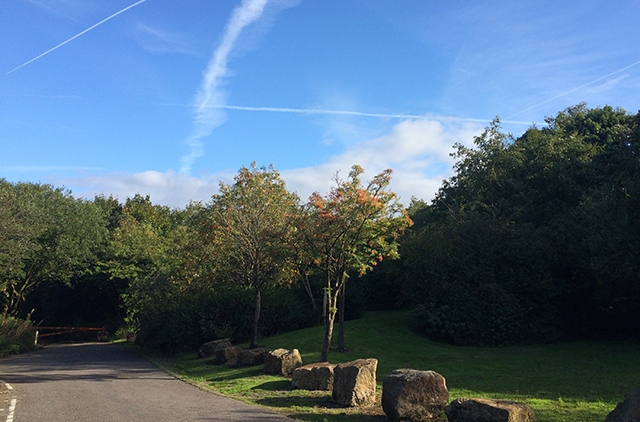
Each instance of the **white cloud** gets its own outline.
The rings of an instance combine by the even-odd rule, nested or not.
[[[149,195],[154,204],[166,205],[175,208],[183,208],[192,201],[198,201],[207,202],[213,194],[217,192],[220,180],[228,183],[232,179],[233,175],[221,173],[196,177],[183,174],[177,174],[173,171],[159,172],[154,170],[131,174],[123,173],[107,173],[81,178],[68,178],[58,181],[72,189],[74,196],[79,197],[92,198],[97,195],[114,196],[122,202],[136,194]]]
[[[433,197],[443,180],[451,176],[453,160],[450,156],[453,144],[457,142],[467,145],[471,144],[474,136],[480,133],[484,126],[474,122],[423,120],[405,120],[394,126],[390,133],[378,138],[356,144],[338,155],[332,157],[326,162],[318,166],[281,171],[289,189],[294,190],[304,199],[314,191],[322,193],[328,192],[333,183],[332,177],[338,170],[345,177],[353,164],[360,164],[365,170],[364,178],[368,180],[378,173],[388,168],[394,169],[393,177],[390,187],[400,196],[403,203],[407,204],[412,196],[427,200]]]
[[[433,198],[443,180],[451,176],[453,160],[450,156],[454,142],[471,145],[474,136],[480,133],[484,127],[481,123],[442,119],[406,119],[395,125],[389,133],[383,136],[356,144],[318,166],[289,169],[279,169],[290,190],[297,192],[303,201],[314,191],[326,194],[333,185],[333,177],[338,170],[345,178],[353,164],[359,164],[366,170],[362,180],[368,180],[388,167],[394,170],[390,188],[399,195],[403,204],[408,205],[412,196],[426,200]],[[91,198],[97,194],[113,195],[123,201],[137,193],[150,196],[153,203],[166,205],[176,208],[184,208],[191,200],[206,202],[218,191],[219,182],[232,183],[234,173],[203,174],[198,177],[171,171],[147,171],[133,174],[116,173],[56,181],[71,188],[76,196]]]

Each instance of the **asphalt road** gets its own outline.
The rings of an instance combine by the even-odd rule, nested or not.
[[[0,390],[0,422],[81,421],[155,421],[237,421],[292,422],[287,418],[264,409],[206,392],[185,383],[158,369],[133,351],[121,346],[104,343],[82,344],[52,346],[30,353],[0,360],[0,378],[4,383]]]

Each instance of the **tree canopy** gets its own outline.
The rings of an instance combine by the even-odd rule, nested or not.
[[[296,259],[297,250],[295,242],[296,228],[294,222],[299,204],[298,197],[288,191],[278,172],[272,167],[257,168],[254,162],[250,168],[243,167],[237,174],[233,185],[221,184],[219,193],[214,195],[208,210],[208,222],[215,247],[214,258],[220,269],[220,273],[231,282],[251,287],[255,293],[253,331],[250,347],[257,347],[258,327],[261,309],[261,290],[267,283],[291,283],[297,274]]]
[[[624,332],[631,322],[639,323],[640,284],[636,252],[640,246],[640,167],[638,117],[610,107],[590,109],[578,104],[547,120],[547,127],[532,127],[516,140],[501,132],[498,119],[476,139],[474,148],[456,146],[456,174],[444,183],[432,204],[417,211],[416,220],[421,222],[403,244],[403,257],[408,270],[402,285],[405,299],[417,308],[417,317],[424,332],[433,337],[460,344],[496,344],[547,340],[560,337],[604,335]]]
[[[97,253],[104,245],[106,232],[100,211],[92,202],[75,199],[65,190],[48,185],[24,183],[11,184],[2,179],[0,183],[0,285],[4,314],[17,315],[21,305],[38,284],[57,281],[68,284],[74,277],[93,271],[97,262]]]
[[[309,219],[307,226],[311,240],[315,263],[323,272],[326,278],[325,288],[328,312],[321,360],[326,361],[333,330],[340,294],[344,294],[344,287],[351,271],[361,275],[372,269],[386,257],[391,258],[398,258],[398,239],[411,222],[404,208],[398,202],[395,194],[387,189],[391,178],[391,170],[387,170],[377,175],[364,186],[359,178],[364,171],[360,166],[354,165],[346,181],[335,175],[335,185],[326,198],[315,192],[311,197],[307,208]]]

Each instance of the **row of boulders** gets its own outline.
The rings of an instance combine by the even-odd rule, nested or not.
[[[343,406],[362,406],[374,404],[376,399],[376,381],[377,359],[362,359],[340,364],[324,362],[303,365],[299,350],[257,348],[245,350],[231,345],[229,338],[206,343],[199,350],[199,357],[211,357],[211,364],[226,364],[230,366],[251,366],[263,364],[265,373],[290,378],[294,388],[306,390],[319,390],[332,391],[332,399]],[[398,369],[390,373],[383,379],[382,398],[382,408],[390,421],[436,421],[444,410],[449,422],[535,422],[536,418],[533,409],[524,403],[502,400],[471,398],[459,398],[449,403],[449,394],[444,377],[436,372],[411,369]],[[607,418],[605,422],[637,422],[640,409],[640,391],[629,395]]]
[[[207,362],[214,365],[220,365],[225,364],[232,367],[239,367],[260,365],[264,363],[265,356],[269,353],[269,349],[265,348],[245,349],[232,345],[229,339],[220,339],[203,344],[198,351],[198,357],[203,358],[212,358]]]

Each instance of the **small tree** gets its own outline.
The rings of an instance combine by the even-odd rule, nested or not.
[[[391,177],[392,170],[388,169],[374,177],[366,186],[362,185],[359,177],[364,171],[359,165],[353,165],[347,181],[340,179],[337,174],[334,179],[336,185],[326,198],[316,193],[312,194],[307,209],[309,216],[309,232],[315,252],[315,264],[321,268],[326,276],[327,315],[325,335],[320,361],[327,361],[339,299],[343,291],[350,272],[357,272],[360,276],[370,270],[386,257],[398,258],[398,239],[406,227],[411,226],[411,221],[405,209],[398,203],[396,194],[387,190]]]
[[[210,207],[210,225],[215,242],[215,249],[221,273],[232,281],[253,288],[255,301],[253,327],[250,348],[257,347],[259,322],[261,307],[261,290],[267,283],[289,282],[295,274],[295,250],[292,240],[297,229],[293,224],[299,201],[297,196],[289,192],[279,174],[273,167],[258,169],[253,162],[250,168],[241,167],[233,185],[221,184],[219,194],[214,195]]]

